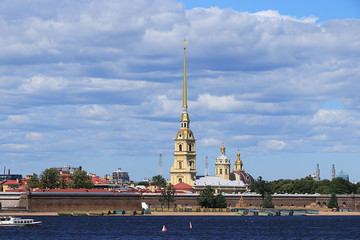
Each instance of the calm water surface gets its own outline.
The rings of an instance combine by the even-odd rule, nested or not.
[[[255,217],[225,216],[212,217],[206,216],[193,216],[189,217],[181,216],[109,216],[73,217],[69,216],[53,217],[36,217],[30,217],[43,222],[42,226],[34,227],[9,227],[0,229],[0,239],[106,239],[243,239],[241,238],[250,239],[360,239],[360,216],[309,216],[271,217],[259,216]],[[166,233],[161,231],[163,224],[167,229]],[[191,221],[193,229],[189,229],[189,222]]]

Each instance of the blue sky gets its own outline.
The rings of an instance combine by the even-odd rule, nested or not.
[[[186,9],[191,9],[195,7],[201,7],[208,8],[217,6],[221,8],[229,8],[234,9],[240,12],[247,12],[252,13],[264,10],[268,10],[270,9],[279,11],[280,14],[285,15],[293,16],[298,18],[314,16],[321,22],[333,19],[360,18],[360,2],[357,0],[334,0],[330,1],[324,0],[318,0],[314,1],[310,0],[298,1],[274,0],[268,1],[270,0],[181,0],[185,5]]]
[[[289,4],[285,1],[183,1],[169,0],[81,1],[3,1],[0,7],[0,124],[0,165],[10,168],[12,172],[26,174],[39,173],[46,168],[65,165],[82,166],[85,170],[102,176],[119,168],[129,172],[131,179],[140,180],[144,177],[150,178],[158,173],[159,153],[163,155],[163,175],[168,178],[170,167],[173,163],[174,138],[178,129],[181,112],[183,54],[182,43],[184,38],[188,39],[187,53],[188,103],[192,129],[197,139],[197,169],[199,176],[204,173],[206,155],[209,159],[210,173],[214,173],[214,163],[223,140],[228,154],[233,164],[239,147],[245,170],[255,177],[261,176],[268,180],[283,178],[300,178],[315,172],[316,164],[320,164],[321,178],[330,178],[332,165],[349,173],[351,180],[360,181],[360,96],[360,28],[359,3],[355,1],[303,1]]]

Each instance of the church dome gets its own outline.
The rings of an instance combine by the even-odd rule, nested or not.
[[[232,173],[234,174],[236,179],[238,179],[246,184],[252,184],[254,181],[253,177],[248,173],[244,171],[233,171]]]
[[[225,147],[223,144],[220,148],[221,154],[220,156],[216,158],[216,160],[215,164],[225,164],[230,165],[230,158],[228,158],[225,154]]]
[[[177,133],[176,138],[181,139],[195,139],[193,132],[189,129],[180,129]]]

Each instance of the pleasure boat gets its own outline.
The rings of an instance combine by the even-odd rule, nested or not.
[[[0,227],[20,226],[34,226],[39,225],[43,222],[39,221],[35,221],[32,219],[24,219],[18,218],[11,216],[0,216]]]

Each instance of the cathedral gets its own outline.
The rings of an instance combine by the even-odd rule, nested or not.
[[[175,146],[174,155],[174,163],[170,170],[170,175],[171,177],[169,182],[173,185],[184,183],[192,186],[196,190],[200,190],[210,185],[216,192],[235,193],[240,193],[247,190],[247,186],[254,181],[253,177],[249,174],[245,172],[239,151],[238,151],[233,170],[232,172],[230,159],[226,156],[224,143],[220,148],[220,156],[215,161],[215,176],[206,176],[198,177],[196,169],[196,149],[195,147],[196,139],[193,133],[190,129],[190,120],[188,112],[187,97],[186,70],[186,41],[184,41],[184,58],[183,81],[183,90],[182,113],[180,119],[180,129],[177,133],[174,139]]]

